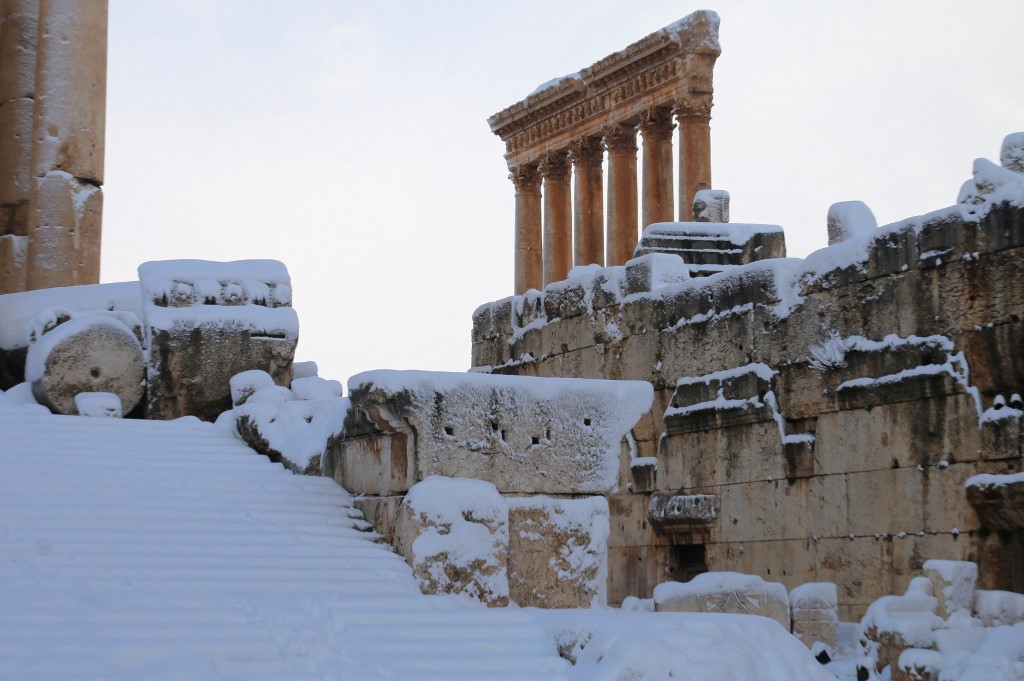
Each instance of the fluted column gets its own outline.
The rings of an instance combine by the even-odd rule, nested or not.
[[[107,0],[40,0],[32,158],[33,182],[28,222],[27,289],[94,283],[99,281],[101,218],[105,120],[107,33]]]
[[[541,179],[536,166],[527,165],[512,169],[509,176],[515,187],[515,251],[514,262],[515,294],[520,295],[531,289],[543,289],[542,267],[541,190]]]
[[[605,264],[604,228],[603,151],[600,138],[581,138],[574,141],[569,148],[569,155],[574,171],[574,265]]]
[[[711,166],[710,113],[713,103],[710,96],[677,100],[674,111],[679,120],[681,145],[679,167],[679,192],[680,196],[679,221],[693,221],[692,205],[695,194],[698,190],[711,188]]]
[[[25,251],[27,243],[27,227],[32,181],[31,163],[39,0],[0,0],[0,294],[23,291],[25,287]]]
[[[566,152],[554,152],[544,156],[539,165],[539,171],[543,179],[543,282],[545,286],[551,282],[565,280],[572,265],[572,208],[570,188],[570,166]]]
[[[671,109],[658,108],[649,110],[642,118],[638,127],[643,137],[642,194],[642,210],[641,229],[652,223],[674,221],[672,135],[675,126],[673,122]]]
[[[636,129],[631,125],[618,124],[605,127],[602,141],[609,155],[608,184],[608,200],[606,266],[622,265],[631,258],[638,240],[637,218],[638,214]]]

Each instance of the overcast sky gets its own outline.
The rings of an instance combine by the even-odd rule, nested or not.
[[[344,380],[356,372],[375,368],[468,369],[471,316],[477,305],[512,294],[513,195],[499,138],[491,134],[485,120],[555,76],[576,71],[699,8],[715,9],[720,15],[723,53],[716,66],[712,137],[712,184],[732,194],[732,221],[782,224],[790,256],[802,257],[826,244],[825,215],[831,202],[854,199],[867,201],[881,224],[951,205],[976,156],[996,160],[1003,135],[1024,128],[1024,1],[859,0],[855,2],[723,0],[712,5],[660,1],[520,0],[516,2],[381,0],[111,0],[102,281],[133,280],[139,262],[162,259],[280,258],[291,271],[301,329],[298,359],[317,360],[322,376]]]

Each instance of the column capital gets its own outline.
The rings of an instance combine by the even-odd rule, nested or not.
[[[578,168],[582,167],[601,168],[603,161],[603,146],[600,138],[588,137],[582,137],[574,140],[570,143],[568,152],[569,158],[574,167]]]
[[[567,182],[570,177],[570,167],[567,151],[565,151],[547,153],[542,157],[538,166],[539,173],[543,177],[545,181],[560,181]]]
[[[609,154],[631,154],[635,155],[638,149],[636,141],[636,130],[634,126],[623,124],[612,124],[602,128],[602,143]]]
[[[508,177],[514,185],[517,194],[535,194],[540,195],[541,191],[541,178],[537,166],[531,165],[524,165],[510,169]]]
[[[645,140],[651,139],[662,140],[671,140],[673,131],[675,127],[672,116],[672,109],[664,107],[653,107],[642,113],[640,122],[637,126]]]
[[[681,98],[674,103],[673,112],[680,120],[681,123],[709,123],[711,119],[711,110],[713,106],[713,102],[710,96],[699,96],[701,97]]]

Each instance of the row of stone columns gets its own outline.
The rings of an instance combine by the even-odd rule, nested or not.
[[[525,164],[512,168],[510,176],[515,188],[515,294],[564,279],[575,264],[621,265],[632,257],[639,235],[637,215],[642,208],[641,228],[653,223],[674,220],[673,131],[679,119],[681,147],[679,167],[679,221],[689,220],[693,197],[698,190],[710,188],[710,100],[696,105],[682,99],[671,106],[651,108],[638,121],[606,125],[599,136],[578,137],[567,148],[546,154],[535,164]],[[642,197],[638,193],[637,156],[637,131],[643,136]],[[603,176],[603,153],[608,152],[607,211],[606,215]],[[570,192],[570,178],[575,180]]]
[[[107,0],[0,0],[0,293],[98,282],[99,276],[106,94]]]

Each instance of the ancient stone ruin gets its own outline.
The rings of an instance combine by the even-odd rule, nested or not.
[[[695,192],[711,188],[710,135],[714,64],[721,51],[718,40],[719,17],[713,12],[699,11],[574,74],[550,81],[522,100],[488,118],[491,130],[505,142],[509,176],[515,186],[515,291],[518,295],[564,279],[573,265],[603,264],[622,265],[631,255],[636,244],[638,203],[642,209],[642,226],[674,219],[673,118],[679,121],[681,151],[678,171],[679,219],[688,219]],[[643,136],[642,203],[638,202],[636,130]],[[607,199],[603,187],[603,153],[608,153]]]
[[[107,29],[107,1],[7,0],[0,5],[0,293],[98,283],[99,273],[104,167]]]
[[[1020,472],[1023,368],[1016,350],[1024,339],[1020,259],[1024,245],[1024,177],[1014,169],[1017,134],[1004,143],[1004,166],[978,161],[955,206],[878,228],[865,207],[835,207],[828,221],[834,244],[802,260],[784,259],[783,235],[778,227],[699,222],[649,225],[637,249],[639,257],[620,266],[575,268],[566,281],[481,306],[474,315],[473,370],[506,375],[641,380],[654,385],[654,408],[630,431],[635,445],[617,491],[610,494],[609,601],[647,594],[660,582],[686,579],[705,570],[755,574],[794,587],[807,582],[836,582],[841,619],[857,619],[877,597],[902,590],[927,558],[975,561],[982,588],[1020,590],[1023,585],[1018,479],[1004,475]]]

